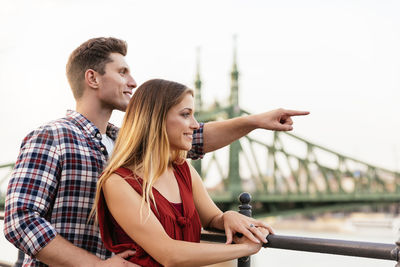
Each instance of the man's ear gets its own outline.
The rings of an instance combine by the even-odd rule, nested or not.
[[[85,73],[85,82],[88,86],[92,88],[96,88],[96,90],[99,86],[98,77],[99,73],[92,69],[87,69]]]

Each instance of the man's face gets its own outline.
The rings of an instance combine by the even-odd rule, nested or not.
[[[126,62],[124,56],[118,53],[111,53],[109,57],[113,61],[105,64],[105,75],[98,75],[99,81],[99,85],[98,96],[103,106],[103,107],[112,109],[112,110],[116,109],[121,111],[125,111],[127,107],[133,92],[133,89],[137,86],[136,82],[130,74],[130,70]]]

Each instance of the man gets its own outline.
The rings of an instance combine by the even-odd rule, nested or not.
[[[135,266],[124,259],[134,254],[132,250],[112,257],[111,253],[104,248],[97,227],[87,220],[93,204],[96,188],[96,182],[113,148],[118,129],[108,122],[114,109],[124,111],[137,84],[131,75],[129,67],[125,61],[127,47],[124,41],[114,38],[95,38],[87,41],[72,52],[67,63],[67,75],[76,103],[76,111],[68,111],[66,117],[51,122],[30,133],[23,141],[18,159],[8,187],[5,208],[4,233],[8,240],[25,253],[24,266]],[[279,109],[271,112],[204,124],[194,135],[194,142],[190,157],[201,158],[203,154],[226,145],[257,128],[276,130],[292,130],[291,116],[308,114],[304,112]]]

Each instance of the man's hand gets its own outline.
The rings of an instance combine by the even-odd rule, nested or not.
[[[108,259],[103,261],[99,261],[95,266],[96,267],[140,267],[140,266],[130,262],[126,260],[128,258],[134,255],[135,253],[135,251],[129,250],[127,250],[112,257]]]
[[[256,128],[279,131],[291,131],[293,128],[293,121],[291,117],[296,116],[301,116],[310,114],[306,111],[288,110],[280,108],[278,109],[263,113],[253,115],[249,115],[249,119],[252,120]]]
[[[54,239],[47,244],[36,256],[38,260],[50,266],[71,267],[83,266],[108,267],[114,266],[135,267],[139,266],[126,260],[125,259],[135,254],[135,251],[131,250],[128,250],[114,256],[106,260],[102,260],[95,255],[90,253],[87,251],[74,245],[59,235],[57,235]]]
[[[277,109],[271,111],[258,114],[238,117],[222,121],[209,122],[204,125],[203,132],[204,143],[203,144],[203,151],[207,153],[228,145],[233,142],[246,135],[250,132],[256,129],[262,129],[278,131],[289,131],[293,129],[293,124],[292,117],[295,116],[308,115],[309,111],[301,111],[281,109]]]

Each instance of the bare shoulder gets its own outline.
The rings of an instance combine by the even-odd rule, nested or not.
[[[114,173],[110,175],[106,182],[107,183],[109,183],[120,182],[124,180],[124,178],[123,178],[119,175],[115,173]]]
[[[110,190],[119,190],[122,188],[126,187],[130,187],[128,183],[126,182],[124,178],[117,174],[114,173],[110,175],[110,176],[104,183],[103,188],[105,191]]]
[[[195,176],[199,176],[198,172],[196,170],[191,164],[191,163],[186,160],[186,162],[189,167],[189,168],[192,178]]]
[[[202,185],[202,180],[200,176],[194,167],[188,162],[189,167],[191,176],[192,183],[192,187],[195,189],[196,188],[200,185]]]
[[[192,173],[197,173],[197,171],[196,170],[188,160],[185,160],[186,164],[187,164],[192,175],[194,174]]]

